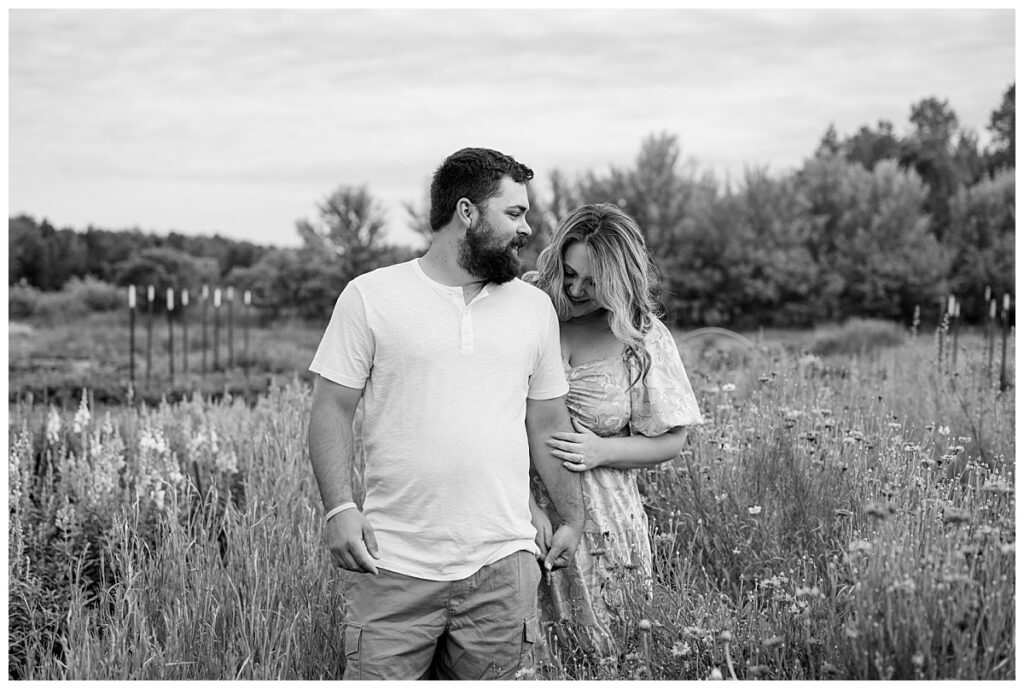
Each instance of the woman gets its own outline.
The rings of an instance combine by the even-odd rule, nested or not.
[[[523,278],[548,293],[560,318],[562,358],[570,388],[566,398],[575,432],[555,434],[548,442],[567,470],[581,473],[587,518],[573,565],[542,583],[540,597],[543,630],[560,621],[571,621],[586,637],[577,640],[605,658],[619,654],[609,630],[625,589],[649,596],[652,576],[651,551],[647,521],[637,483],[637,473],[678,456],[685,440],[685,426],[703,422],[676,345],[667,327],[658,318],[655,270],[636,222],[614,204],[596,204],[579,207],[563,220],[548,247],[538,257],[537,269]],[[535,479],[532,509],[540,547],[545,551],[552,532],[549,501],[542,485]]]

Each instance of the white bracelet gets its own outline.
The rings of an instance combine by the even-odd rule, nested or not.
[[[326,513],[325,518],[325,522],[330,520],[334,516],[344,511],[350,509],[358,507],[354,502],[347,502],[335,507]]]

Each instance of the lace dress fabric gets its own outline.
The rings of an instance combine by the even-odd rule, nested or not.
[[[616,657],[619,651],[612,635],[612,623],[621,613],[626,597],[651,595],[652,561],[648,524],[637,482],[638,469],[597,468],[582,473],[585,518],[584,531],[572,565],[547,577],[539,591],[542,630],[546,639],[541,648],[542,662],[554,664],[552,631],[556,632],[562,642],[577,645],[604,658]],[[619,355],[571,366],[563,360],[570,388],[565,401],[572,417],[597,435],[604,437],[636,435],[657,436],[674,427],[701,423],[701,417],[675,343],[665,325],[656,321],[645,342],[653,360],[646,381],[629,388],[636,371]],[[538,502],[556,522],[560,521],[541,482],[535,476],[533,490]]]

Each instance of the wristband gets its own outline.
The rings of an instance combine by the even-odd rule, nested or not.
[[[325,518],[325,522],[330,520],[334,516],[346,510],[358,507],[354,502],[346,502],[335,507],[326,513]]]

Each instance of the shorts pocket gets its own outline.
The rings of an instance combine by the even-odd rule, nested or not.
[[[357,680],[361,679],[360,658],[360,654],[362,645],[363,627],[357,624],[349,623],[345,626],[344,635],[344,652],[346,665],[344,675],[346,679],[350,679]]]
[[[518,669],[516,673],[516,679],[534,679],[537,663],[535,648],[538,641],[540,632],[538,614],[534,612],[524,618],[523,624],[521,649]]]

